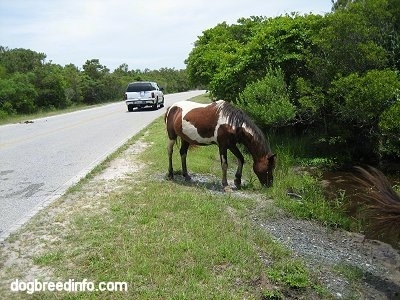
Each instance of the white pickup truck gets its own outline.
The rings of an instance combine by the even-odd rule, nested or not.
[[[144,81],[135,82],[129,83],[127,89],[125,93],[124,99],[126,103],[128,111],[132,112],[134,108],[142,108],[150,105],[153,109],[158,109],[158,107],[164,107],[164,100],[163,89],[159,87],[157,83],[153,82]]]

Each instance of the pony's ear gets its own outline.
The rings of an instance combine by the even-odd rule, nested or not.
[[[273,153],[269,154],[268,155],[268,161],[274,165],[275,165],[276,161],[276,159],[277,155],[275,154],[271,154]]]

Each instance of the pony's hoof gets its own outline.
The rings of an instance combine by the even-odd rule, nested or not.
[[[191,176],[187,175],[184,176],[186,182],[190,182],[192,180]]]
[[[227,193],[231,193],[232,192],[232,188],[228,185],[229,186],[224,186],[223,189],[223,191]]]
[[[167,176],[167,180],[173,180],[174,176],[173,174],[169,173]]]
[[[236,179],[235,178],[234,183],[237,189],[240,189],[241,187],[241,179]]]

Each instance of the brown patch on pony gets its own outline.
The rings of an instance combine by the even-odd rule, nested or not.
[[[203,108],[204,107],[195,108],[191,110],[185,115],[183,119],[188,122],[190,122],[193,126],[197,128],[197,131],[200,136],[204,138],[210,138],[214,136],[214,132],[218,122],[218,110],[215,103]]]
[[[178,139],[178,137],[182,137],[182,138],[190,143],[190,149],[195,148],[197,142],[192,140],[182,133],[182,111],[181,107],[173,106],[168,108],[165,114],[164,119],[165,122],[167,126],[167,130],[168,138],[171,140],[176,140],[178,146],[180,146],[180,139]]]
[[[236,134],[237,130],[233,129],[233,128],[231,125],[227,124],[222,124],[219,128],[217,133],[218,135],[218,140],[219,144],[224,144],[228,147],[233,144],[235,144],[238,142],[236,138]]]
[[[182,109],[176,106],[174,106],[168,108],[166,113],[165,116],[165,122],[167,125],[167,130],[168,136],[170,140],[176,140],[178,136],[178,135],[182,133],[182,119],[181,117]]]

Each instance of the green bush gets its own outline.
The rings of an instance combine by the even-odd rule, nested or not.
[[[359,75],[355,73],[340,78],[332,83],[332,87],[329,92],[334,100],[335,106],[340,119],[346,122],[350,122],[360,126],[376,126],[382,113],[393,105],[396,100],[396,94],[400,87],[400,81],[396,72],[391,70],[372,70],[363,75]]]
[[[379,125],[382,135],[382,140],[380,145],[380,149],[383,153],[387,155],[400,157],[400,134],[399,136],[400,130],[400,98],[397,94],[397,100],[395,104],[394,104],[381,115]]]
[[[11,115],[17,113],[30,113],[35,112],[37,108],[35,103],[37,96],[37,92],[33,84],[31,83],[32,79],[32,73],[23,74],[19,73],[15,73],[8,79],[0,79],[0,109],[4,112],[0,115],[5,116],[5,113]]]
[[[273,70],[271,69],[264,78],[256,82],[249,84],[239,95],[237,102],[238,106],[247,112],[255,119],[257,123],[269,126],[281,126],[289,124],[295,117],[296,113],[296,108],[290,101],[286,84],[284,80],[284,75],[280,69]]]
[[[343,140],[349,145],[352,158],[362,157],[369,158],[376,158],[388,154],[399,154],[398,145],[399,145],[398,136],[400,119],[398,94],[400,89],[400,81],[396,71],[388,70],[372,70],[363,75],[353,73],[348,76],[339,78],[333,82],[329,93],[332,109],[332,115],[336,117],[331,119],[329,126],[332,130],[338,122],[341,127],[348,129],[338,131]]]

